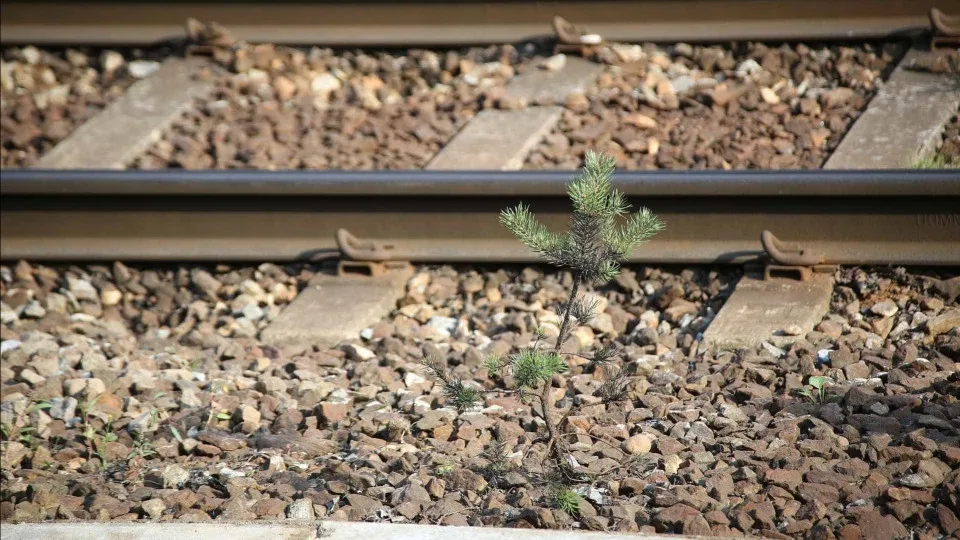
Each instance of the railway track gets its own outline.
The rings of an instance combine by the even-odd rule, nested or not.
[[[7,170],[0,181],[2,246],[0,256],[7,260],[300,260],[342,256],[361,261],[472,262],[524,262],[537,260],[497,224],[497,213],[520,200],[529,203],[550,227],[563,228],[569,215],[564,185],[568,172],[436,171],[396,172],[100,171]],[[764,230],[808,253],[807,263],[960,265],[960,183],[952,170],[916,170],[912,171],[620,172],[616,183],[636,204],[650,207],[668,223],[667,230],[633,254],[632,261],[667,263],[747,263],[765,255],[759,238]]]
[[[521,111],[485,109],[472,119],[440,153],[454,169],[476,163],[478,153],[500,163],[487,170],[429,170],[386,171],[134,170],[127,154],[109,171],[107,153],[68,141],[58,143],[63,168],[4,169],[0,184],[0,260],[2,310],[5,481],[0,520],[18,522],[70,518],[64,526],[10,528],[18,537],[103,535],[118,532],[78,520],[155,521],[137,528],[142,537],[178,535],[160,520],[329,519],[335,535],[393,537],[393,525],[348,522],[377,518],[490,527],[574,527],[635,533],[807,535],[811,530],[867,538],[905,537],[908,527],[930,537],[957,532],[957,382],[960,244],[960,178],[954,170],[621,171],[614,180],[635,206],[650,207],[668,227],[630,257],[630,263],[714,265],[718,268],[635,266],[614,284],[591,290],[608,307],[590,324],[578,322],[574,345],[584,352],[619,343],[615,365],[643,385],[629,388],[629,406],[586,401],[601,381],[580,362],[564,375],[563,399],[586,402],[603,439],[577,441],[586,466],[619,462],[627,453],[652,459],[641,474],[624,466],[616,479],[590,487],[576,516],[550,508],[550,491],[524,479],[510,489],[526,498],[523,512],[469,460],[490,448],[493,433],[517,455],[531,455],[514,473],[536,471],[536,419],[504,394],[481,414],[443,419],[415,366],[430,342],[466,381],[498,387],[477,355],[525,348],[533,329],[548,324],[565,276],[539,270],[456,268],[455,264],[540,262],[498,223],[499,211],[522,200],[552,229],[563,229],[570,217],[565,185],[572,171],[509,171],[504,155],[539,139],[559,112],[512,143],[479,150],[466,135],[502,139]],[[174,3],[3,4],[3,40],[36,43],[150,43],[178,35],[187,16],[227,23],[242,40],[360,45],[479,43],[519,39],[543,31],[558,13],[608,38],[635,41],[888,36],[900,28],[925,24],[928,3],[691,0],[685,2],[409,3],[191,5]],[[141,143],[123,117],[136,107],[117,106],[78,129],[74,142],[112,133],[112,141]],[[342,271],[368,271],[372,277],[314,275],[324,265],[269,263],[340,258]],[[800,280],[755,279],[747,265],[761,262]],[[172,115],[139,126],[152,137],[169,126]],[[397,483],[392,463],[404,463],[420,471]],[[922,463],[900,468],[905,451],[926,453]],[[128,101],[153,103],[141,85]],[[482,511],[480,494],[504,511]],[[194,479],[217,475],[228,489]],[[880,103],[897,102],[899,94],[881,91]],[[77,156],[92,156],[93,169],[78,166]],[[814,380],[832,381],[815,399]],[[839,500],[873,500],[868,510]],[[597,73],[580,65],[585,86]],[[410,278],[408,262],[427,263]],[[538,86],[518,75],[516,87]],[[832,268],[840,263],[882,268]],[[884,87],[908,86],[891,77]],[[923,131],[897,124],[902,134]],[[315,526],[295,533],[311,538]]]
[[[560,16],[608,40],[639,41],[702,41],[784,39],[855,39],[881,37],[928,25],[929,9],[945,3],[941,0],[896,1],[872,0],[797,0],[775,1],[739,0],[659,0],[632,2],[614,0],[592,1],[519,2],[511,0],[443,2],[406,0],[401,2],[257,2],[205,3],[166,1],[112,2],[5,2],[0,8],[1,43],[31,43],[37,45],[91,44],[145,44],[182,37],[184,20],[192,18],[226,24],[242,40],[292,44],[299,43],[352,46],[401,46],[511,42],[549,34],[552,17]]]

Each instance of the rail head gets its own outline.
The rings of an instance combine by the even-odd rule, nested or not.
[[[576,171],[273,171],[239,170],[189,171],[181,170],[60,170],[16,169],[3,171],[0,177],[0,195],[76,196],[83,195],[144,195],[187,196],[221,195],[242,196],[288,196],[292,195],[343,196],[377,195],[382,196],[557,196],[565,194],[565,185]],[[715,197],[791,197],[802,196],[825,197],[960,197],[960,170],[904,170],[698,171],[618,171],[613,181],[628,196]]]

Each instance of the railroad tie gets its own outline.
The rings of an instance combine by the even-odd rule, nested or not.
[[[408,265],[380,276],[332,276],[320,274],[262,331],[260,337],[263,342],[279,347],[308,348],[312,346],[334,347],[342,340],[357,338],[361,330],[377,322],[394,308],[397,300],[403,292],[407,279],[412,276],[412,268]]]
[[[155,73],[131,86],[122,97],[76,129],[35,164],[34,168],[47,169],[123,169],[134,159],[149,148],[165,129],[199,98],[213,90],[212,82],[194,77],[202,64],[196,60],[168,58]]]
[[[801,338],[814,329],[828,311],[834,283],[833,276],[820,274],[805,281],[783,278],[759,279],[749,276],[742,276],[734,291],[704,333],[702,342],[705,346],[725,350],[751,349],[766,342],[775,347],[783,347]]]
[[[926,54],[916,49],[910,49],[887,81],[844,137],[824,165],[824,169],[893,169],[912,168],[916,160],[932,155],[947,123],[960,107],[960,79],[953,73],[930,73],[909,69]]]
[[[521,168],[528,154],[542,138],[555,126],[563,109],[558,106],[533,106],[514,110],[484,110],[471,120],[434,158],[427,166],[427,170],[517,170]],[[514,101],[531,103],[547,96],[549,102],[562,103],[572,94],[582,92],[593,82],[603,68],[599,65],[574,57],[567,57],[562,68],[555,71],[537,69],[516,77],[505,88],[505,98]]]

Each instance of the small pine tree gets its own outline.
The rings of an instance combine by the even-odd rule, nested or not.
[[[484,364],[491,377],[504,370],[509,370],[515,379],[518,393],[525,398],[539,388],[540,411],[546,425],[549,453],[561,469],[567,466],[566,452],[558,433],[558,423],[553,420],[554,405],[550,389],[553,376],[568,371],[568,366],[560,350],[573,331],[572,318],[582,324],[590,321],[594,315],[597,303],[578,297],[581,286],[605,283],[617,276],[621,265],[633,248],[645,242],[664,228],[663,222],[645,207],[629,215],[630,206],[625,196],[613,188],[611,180],[615,166],[614,159],[592,152],[587,152],[583,171],[568,186],[568,193],[573,205],[573,217],[568,231],[562,234],[552,233],[522,204],[501,213],[500,222],[532,250],[554,265],[572,272],[573,282],[569,299],[559,313],[561,321],[555,343],[550,349],[539,347],[545,336],[539,329],[533,347],[502,358],[488,358]],[[435,378],[443,384],[445,396],[461,410],[477,405],[482,395],[479,391],[465,386],[461,380],[448,377],[435,362],[429,366]],[[606,361],[614,352],[611,347],[600,347],[591,359],[598,363]],[[611,395],[623,392],[621,387],[605,390]],[[613,383],[614,388],[622,385],[622,373]]]

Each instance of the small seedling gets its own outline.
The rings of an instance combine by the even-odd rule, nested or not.
[[[40,401],[32,404],[26,409],[26,413],[29,414],[36,411],[50,409],[54,405],[49,401]]]
[[[183,440],[182,436],[177,428],[173,426],[170,426],[170,430],[173,437],[177,440],[179,444],[183,445]]]
[[[144,438],[142,434],[137,433],[134,442],[134,449],[128,454],[127,459],[128,461],[136,456],[146,459],[156,455],[156,451],[154,450],[150,441]]]
[[[816,403],[825,403],[827,398],[826,389],[827,385],[833,383],[833,379],[825,376],[811,376],[808,380],[808,384],[796,392]]]
[[[509,456],[506,443],[498,439],[491,442],[488,448],[481,454],[487,461],[484,471],[489,480],[494,486],[498,485],[505,475],[513,466],[509,460]]]
[[[448,475],[454,471],[454,465],[450,464],[440,464],[435,467],[435,474],[439,477],[443,477]]]
[[[615,166],[615,159],[587,151],[583,172],[566,187],[573,206],[573,218],[566,233],[551,233],[523,203],[500,213],[500,222],[523,243],[549,263],[571,272],[573,280],[569,298],[559,311],[559,332],[552,347],[543,346],[545,332],[537,331],[532,347],[501,358],[489,358],[483,364],[491,379],[503,371],[511,372],[517,387],[514,391],[523,399],[536,397],[547,432],[547,455],[558,469],[569,471],[570,467],[566,446],[559,434],[559,427],[565,418],[556,419],[551,382],[553,376],[569,370],[561,347],[571,337],[575,324],[587,324],[595,315],[598,302],[578,296],[581,287],[607,282],[619,274],[621,263],[625,261],[634,247],[645,242],[664,228],[663,222],[646,208],[630,214],[630,204],[622,193],[614,189],[611,180]],[[447,375],[438,361],[428,360],[427,364],[434,379],[441,382],[446,398],[461,411],[480,404],[482,392],[466,385],[460,380]],[[612,348],[602,347],[589,359],[596,365],[607,361],[615,354]],[[609,396],[622,395],[622,387],[619,382],[605,390]]]
[[[18,436],[18,441],[26,446],[31,449],[35,448],[35,444],[38,442],[34,435],[36,428],[32,426],[26,426],[19,429]]]
[[[579,503],[580,499],[576,492],[568,488],[560,488],[555,490],[552,497],[554,506],[558,509],[571,516],[575,516],[579,514]]]
[[[107,444],[118,440],[118,436],[114,432],[110,432],[101,435],[96,438],[95,448],[95,452],[101,462],[103,470],[109,466],[109,461],[107,455]]]

